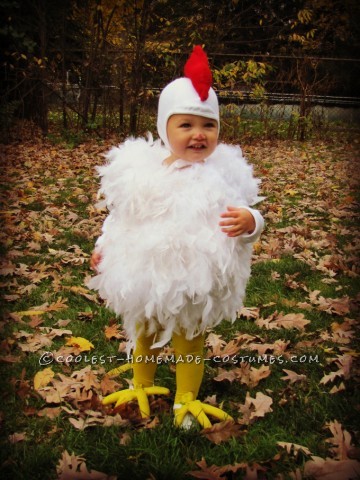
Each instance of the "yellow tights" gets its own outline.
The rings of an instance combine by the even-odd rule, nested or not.
[[[204,345],[205,335],[201,335],[196,337],[191,340],[187,340],[183,335],[174,334],[172,339],[175,352],[176,366],[176,388],[175,403],[180,403],[183,395],[190,392],[193,394],[193,398],[196,399],[202,382],[204,371],[203,349]],[[157,365],[156,361],[145,361],[146,356],[150,359],[153,355],[155,360],[161,349],[150,349],[154,342],[154,336],[139,335],[133,354],[133,380],[135,388],[148,387],[153,385]]]

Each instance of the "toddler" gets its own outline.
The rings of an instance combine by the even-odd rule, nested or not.
[[[196,46],[185,66],[185,77],[176,79],[165,87],[159,98],[157,126],[160,140],[154,142],[151,136],[146,139],[129,139],[123,144],[109,151],[107,165],[98,168],[101,177],[101,190],[109,212],[92,256],[92,266],[98,273],[88,282],[120,317],[128,338],[128,353],[131,349],[134,359],[155,356],[172,339],[176,361],[175,424],[184,427],[196,419],[204,427],[212,426],[207,415],[223,420],[231,418],[222,410],[200,402],[197,398],[204,371],[203,350],[206,330],[216,326],[224,319],[234,321],[245,294],[245,288],[250,275],[252,244],[258,239],[264,224],[261,214],[250,206],[258,203],[258,184],[239,147],[218,143],[220,124],[218,99],[211,85],[212,78],[206,55],[200,46]],[[156,393],[169,394],[168,389],[154,386],[156,361],[133,361],[133,389],[113,393],[104,399],[105,404],[114,403],[118,405],[137,398],[142,417],[149,416],[150,410],[147,396]]]

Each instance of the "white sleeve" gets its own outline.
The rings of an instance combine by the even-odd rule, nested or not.
[[[247,210],[253,215],[255,222],[255,230],[250,234],[243,234],[238,238],[244,243],[252,243],[256,242],[259,238],[261,233],[263,230],[265,224],[264,219],[260,212],[258,210],[251,208],[247,206],[239,206],[239,208],[243,208]]]

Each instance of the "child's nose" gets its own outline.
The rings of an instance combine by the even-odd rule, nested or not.
[[[198,140],[201,140],[205,138],[205,134],[201,129],[197,129],[194,133],[194,138]]]

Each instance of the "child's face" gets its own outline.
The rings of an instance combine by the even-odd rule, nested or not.
[[[218,133],[218,126],[217,121],[200,116],[188,114],[174,114],[169,119],[167,125],[167,133],[168,139],[174,159],[179,158],[193,163],[198,162],[202,162],[213,153],[217,145]]]

